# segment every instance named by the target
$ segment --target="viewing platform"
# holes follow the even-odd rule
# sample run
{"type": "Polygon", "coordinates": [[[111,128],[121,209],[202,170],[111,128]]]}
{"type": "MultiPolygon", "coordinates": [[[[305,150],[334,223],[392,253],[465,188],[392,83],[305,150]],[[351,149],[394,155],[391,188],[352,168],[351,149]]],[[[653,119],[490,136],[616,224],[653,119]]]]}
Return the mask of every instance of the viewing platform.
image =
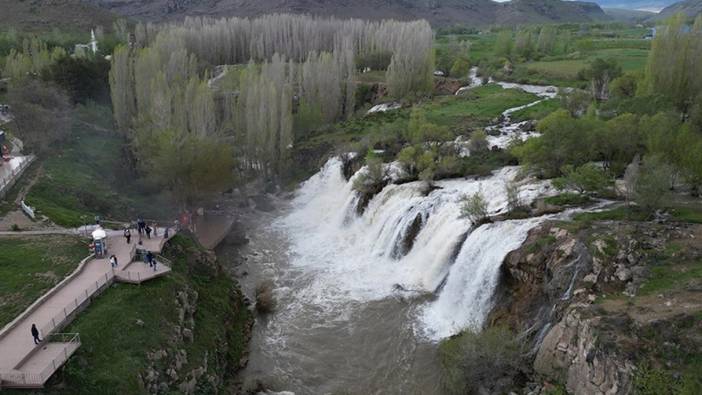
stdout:
{"type": "Polygon", "coordinates": [[[159,229],[158,236],[154,236],[150,239],[143,237],[139,248],[153,253],[157,261],[156,271],[137,257],[138,234],[128,245],[121,232],[108,232],[107,243],[108,248],[107,256],[115,255],[118,261],[118,267],[112,268],[108,258],[96,258],[92,255],[84,259],[75,271],[37,300],[14,320],[5,326],[0,332],[0,388],[42,388],[46,382],[70,357],[81,346],[79,334],[65,334],[57,332],[72,321],[78,313],[89,305],[92,299],[116,281],[134,284],[139,284],[166,275],[171,269],[166,259],[158,256],[167,240],[163,237],[165,229],[159,229]],[[33,323],[40,331],[41,344],[35,345],[30,330],[33,323]]]}

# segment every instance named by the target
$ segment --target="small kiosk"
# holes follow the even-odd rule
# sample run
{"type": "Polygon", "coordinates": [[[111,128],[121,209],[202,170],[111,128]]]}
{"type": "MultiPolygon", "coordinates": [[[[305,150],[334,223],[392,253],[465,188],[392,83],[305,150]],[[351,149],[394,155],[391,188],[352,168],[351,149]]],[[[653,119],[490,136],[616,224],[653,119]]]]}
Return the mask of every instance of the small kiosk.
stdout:
{"type": "Polygon", "coordinates": [[[92,233],[93,245],[94,253],[97,258],[103,258],[107,256],[107,235],[104,229],[98,226],[92,233]]]}

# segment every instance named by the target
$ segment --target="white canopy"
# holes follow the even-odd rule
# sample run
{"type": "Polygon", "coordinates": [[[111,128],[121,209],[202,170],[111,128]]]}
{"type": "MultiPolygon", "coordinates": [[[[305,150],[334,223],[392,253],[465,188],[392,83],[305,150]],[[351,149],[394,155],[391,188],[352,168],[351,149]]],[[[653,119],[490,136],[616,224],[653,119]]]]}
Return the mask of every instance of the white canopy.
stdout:
{"type": "Polygon", "coordinates": [[[92,238],[95,240],[101,240],[106,238],[107,236],[106,232],[100,227],[97,228],[97,229],[92,232],[92,238]]]}

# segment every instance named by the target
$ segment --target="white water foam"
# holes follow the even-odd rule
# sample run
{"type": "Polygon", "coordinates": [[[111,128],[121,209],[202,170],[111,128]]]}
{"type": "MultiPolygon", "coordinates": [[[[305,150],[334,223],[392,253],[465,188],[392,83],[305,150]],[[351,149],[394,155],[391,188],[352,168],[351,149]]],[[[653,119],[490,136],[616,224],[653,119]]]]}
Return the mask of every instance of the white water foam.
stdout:
{"type": "Polygon", "coordinates": [[[437,299],[426,306],[421,315],[420,322],[417,329],[420,334],[432,340],[438,340],[454,335],[465,329],[480,331],[493,305],[492,298],[498,284],[500,268],[507,254],[520,247],[526,239],[528,232],[545,219],[543,217],[525,220],[504,221],[481,226],[469,235],[449,273],[446,283],[437,299]]]}
{"type": "MultiPolygon", "coordinates": [[[[504,213],[508,204],[504,185],[518,176],[519,167],[506,167],[496,172],[493,176],[478,180],[445,180],[435,183],[438,188],[425,196],[425,186],[420,182],[388,186],[372,199],[361,217],[354,214],[357,199],[351,187],[354,179],[347,182],[341,174],[341,160],[331,159],[320,172],[303,185],[293,203],[293,211],[276,224],[285,229],[291,241],[291,264],[313,277],[308,286],[299,296],[302,300],[319,305],[322,310],[333,309],[350,301],[362,302],[381,299],[392,295],[399,286],[404,289],[427,293],[434,293],[448,274],[454,257],[471,225],[469,220],[461,217],[460,203],[463,196],[481,191],[488,201],[490,214],[504,213]],[[414,245],[406,255],[397,257],[396,251],[406,233],[417,216],[423,219],[424,224],[414,240],[414,245]]],[[[527,204],[550,188],[547,182],[523,182],[520,191],[521,199],[527,204]]]]}

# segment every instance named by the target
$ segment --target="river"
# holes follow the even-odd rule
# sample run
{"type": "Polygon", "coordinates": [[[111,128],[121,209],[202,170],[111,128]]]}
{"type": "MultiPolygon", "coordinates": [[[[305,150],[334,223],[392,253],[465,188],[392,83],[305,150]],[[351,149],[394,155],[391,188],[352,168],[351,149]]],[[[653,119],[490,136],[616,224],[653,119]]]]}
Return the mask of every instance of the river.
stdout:
{"type": "MultiPolygon", "coordinates": [[[[273,210],[242,213],[241,221],[246,227],[249,243],[242,247],[221,246],[217,253],[223,261],[244,261],[234,270],[246,293],[252,297],[256,284],[263,280],[274,280],[277,308],[272,314],[259,318],[254,328],[248,365],[242,374],[246,388],[255,388],[259,382],[271,390],[310,394],[441,394],[437,342],[468,327],[479,331],[491,307],[492,294],[498,282],[499,268],[506,254],[520,246],[531,229],[544,219],[539,218],[492,223],[474,229],[469,220],[460,216],[460,201],[463,196],[481,191],[488,200],[491,215],[507,211],[506,182],[518,182],[521,200],[527,203],[552,191],[547,182],[518,178],[519,168],[506,167],[485,178],[436,181],[439,188],[427,193],[421,182],[387,186],[373,198],[361,216],[356,214],[357,197],[342,174],[340,160],[332,157],[320,172],[304,183],[291,199],[273,198],[273,210]]],[[[498,125],[508,139],[521,132],[510,123],[498,125]]],[[[539,87],[542,97],[547,94],[548,87],[539,87]]],[[[533,87],[510,86],[527,90],[533,87]]]]}

